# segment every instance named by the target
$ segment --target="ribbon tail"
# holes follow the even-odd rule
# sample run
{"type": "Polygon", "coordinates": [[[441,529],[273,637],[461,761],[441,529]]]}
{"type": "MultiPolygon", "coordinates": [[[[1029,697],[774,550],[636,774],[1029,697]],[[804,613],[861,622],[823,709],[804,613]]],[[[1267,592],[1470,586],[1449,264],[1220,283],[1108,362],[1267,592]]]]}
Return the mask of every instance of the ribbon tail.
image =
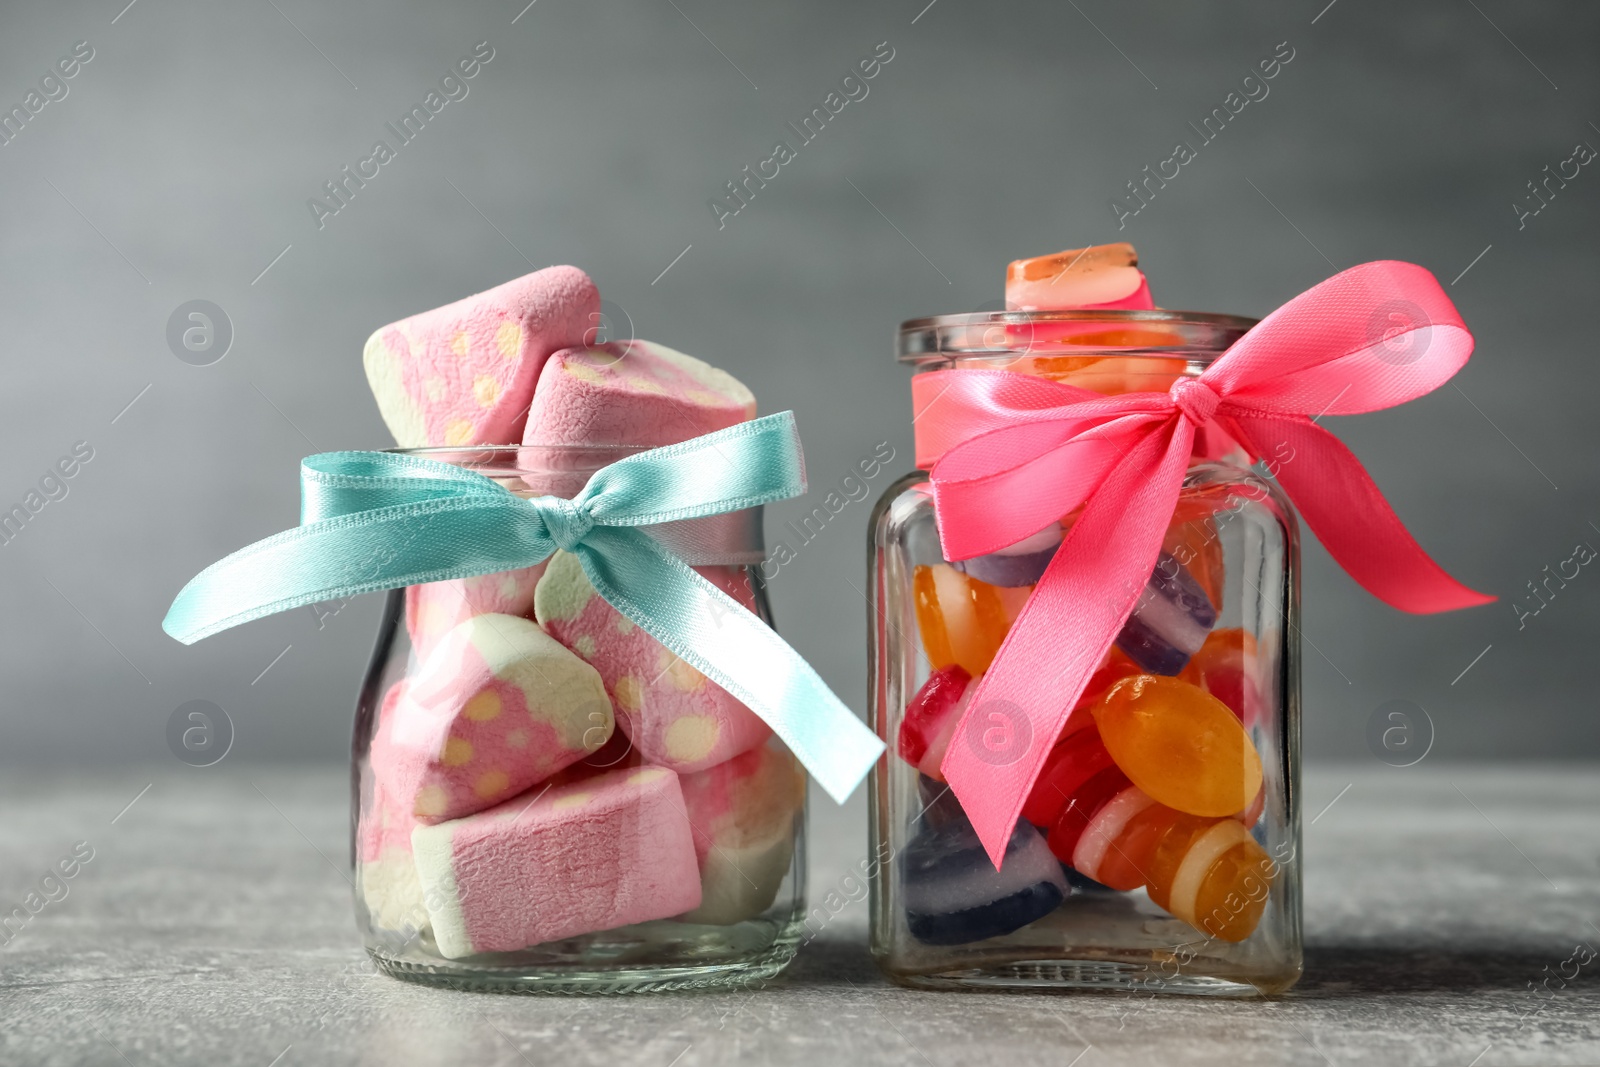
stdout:
{"type": "Polygon", "coordinates": [[[811,667],[762,620],[664,550],[650,536],[628,527],[595,527],[574,551],[598,594],[662,644],[748,706],[772,728],[831,797],[842,804],[883,752],[883,743],[833,693],[811,667]]]}
{"type": "Polygon", "coordinates": [[[1303,519],[1338,564],[1364,589],[1397,609],[1422,615],[1492,603],[1497,598],[1474,591],[1456,580],[1426,553],[1399,519],[1359,460],[1337,437],[1305,418],[1254,418],[1235,415],[1230,419],[1246,436],[1253,453],[1277,458],[1275,477],[1293,501],[1303,519]]]}
{"type": "Polygon", "coordinates": [[[1137,442],[1098,488],[1046,570],[970,701],[941,767],[996,869],[1000,868],[1015,823],[1045,761],[1095,670],[1134,608],[1152,572],[1187,469],[1194,431],[1187,419],[1179,419],[1168,433],[1152,432],[1137,442]],[[1059,664],[1055,673],[1041,678],[1038,664],[1059,664]],[[991,748],[990,737],[1005,738],[1003,748],[991,748]]]}
{"type": "Polygon", "coordinates": [[[174,601],[162,624],[166,633],[188,645],[220,631],[274,613],[309,604],[391,588],[526,567],[548,557],[554,548],[537,516],[509,493],[499,497],[483,495],[390,506],[298,527],[250,545],[208,567],[188,583],[174,601]]]}

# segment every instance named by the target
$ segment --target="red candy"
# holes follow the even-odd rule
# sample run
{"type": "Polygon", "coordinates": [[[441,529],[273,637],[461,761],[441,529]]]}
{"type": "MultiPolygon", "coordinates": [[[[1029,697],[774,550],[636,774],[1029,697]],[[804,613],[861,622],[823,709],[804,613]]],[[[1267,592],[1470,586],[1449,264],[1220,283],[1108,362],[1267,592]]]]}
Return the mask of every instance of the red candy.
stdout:
{"type": "Polygon", "coordinates": [[[898,751],[900,756],[930,778],[944,782],[940,767],[951,737],[965,707],[964,697],[970,689],[971,677],[960,665],[951,665],[932,673],[927,681],[907,705],[898,736],[898,751]]]}
{"type": "Polygon", "coordinates": [[[1055,824],[1070,801],[1089,780],[1113,765],[1110,754],[1103,744],[1091,719],[1086,727],[1070,733],[1056,745],[1046,762],[1022,810],[1022,818],[1046,830],[1055,824]]]}
{"type": "Polygon", "coordinates": [[[1094,775],[1075,792],[1049,832],[1047,842],[1052,853],[1063,862],[1070,863],[1079,840],[1092,819],[1111,799],[1130,785],[1129,778],[1118,768],[1112,765],[1094,775]]]}
{"type": "Polygon", "coordinates": [[[1205,690],[1228,706],[1247,728],[1255,724],[1260,714],[1262,700],[1255,679],[1257,645],[1253,635],[1240,628],[1228,628],[1213,631],[1178,677],[1205,690]]]}

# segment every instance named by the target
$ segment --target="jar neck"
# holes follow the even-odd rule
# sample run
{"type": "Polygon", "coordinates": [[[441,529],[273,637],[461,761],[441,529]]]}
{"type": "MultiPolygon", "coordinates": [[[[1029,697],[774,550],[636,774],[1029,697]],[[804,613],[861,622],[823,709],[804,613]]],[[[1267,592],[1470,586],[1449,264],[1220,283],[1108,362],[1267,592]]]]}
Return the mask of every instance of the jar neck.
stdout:
{"type": "Polygon", "coordinates": [[[918,372],[955,369],[996,369],[1063,382],[1106,395],[1128,392],[1165,391],[1180,377],[1196,375],[1244,335],[1256,320],[1234,316],[1184,312],[1129,310],[1094,310],[1086,311],[1011,311],[934,317],[903,322],[898,335],[897,357],[918,372]]]}

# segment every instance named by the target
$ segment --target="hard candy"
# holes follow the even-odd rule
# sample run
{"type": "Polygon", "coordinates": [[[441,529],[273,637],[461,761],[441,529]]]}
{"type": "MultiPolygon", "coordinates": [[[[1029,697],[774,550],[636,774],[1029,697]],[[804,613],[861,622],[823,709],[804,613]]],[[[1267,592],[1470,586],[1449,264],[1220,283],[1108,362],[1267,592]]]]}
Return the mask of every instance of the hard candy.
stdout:
{"type": "Polygon", "coordinates": [[[926,944],[945,945],[965,944],[1011,933],[1052,912],[1069,894],[1067,879],[1039,832],[1025,822],[1019,822],[1010,837],[1000,870],[994,869],[966,818],[937,825],[925,824],[901,856],[906,919],[911,935],[926,944]]]}
{"type": "Polygon", "coordinates": [[[1130,616],[1116,639],[1116,645],[1146,671],[1153,674],[1176,675],[1203,645],[1217,618],[1217,611],[1206,593],[1178,560],[1163,551],[1130,616]]]}
{"type": "Polygon", "coordinates": [[[918,628],[930,665],[935,671],[956,663],[974,678],[986,671],[1031,592],[1031,588],[1009,588],[990,585],[954,569],[947,563],[913,568],[913,588],[918,628]]]}
{"type": "Polygon", "coordinates": [[[973,689],[971,676],[957,664],[933,672],[907,706],[899,728],[897,749],[901,757],[929,778],[939,782],[945,781],[940,768],[955,730],[964,712],[973,689]]]}
{"type": "Polygon", "coordinates": [[[1212,937],[1233,943],[1252,934],[1262,915],[1278,868],[1242,822],[1233,818],[1213,819],[1185,814],[1160,803],[1136,787],[1129,787],[1103,806],[1077,844],[1071,863],[1081,872],[1121,891],[1145,887],[1152,901],[1212,937]]]}
{"type": "Polygon", "coordinates": [[[1062,541],[1062,531],[1059,525],[1054,524],[1004,550],[962,561],[951,561],[950,566],[978,580],[994,586],[1009,587],[1032,586],[1037,583],[1054,556],[1062,541]]]}
{"type": "Polygon", "coordinates": [[[1263,774],[1260,757],[1236,715],[1216,697],[1181,679],[1142,674],[1116,683],[1091,710],[1102,742],[1126,777],[1156,800],[1179,811],[1198,816],[1224,817],[1246,810],[1262,788],[1263,774]]]}
{"type": "Polygon", "coordinates": [[[1117,308],[1150,309],[1154,305],[1144,276],[1138,268],[1137,254],[1131,244],[1123,242],[1081,249],[1070,249],[1055,254],[1018,260],[1009,264],[1006,275],[1005,300],[1007,308],[1019,310],[1117,308]]]}

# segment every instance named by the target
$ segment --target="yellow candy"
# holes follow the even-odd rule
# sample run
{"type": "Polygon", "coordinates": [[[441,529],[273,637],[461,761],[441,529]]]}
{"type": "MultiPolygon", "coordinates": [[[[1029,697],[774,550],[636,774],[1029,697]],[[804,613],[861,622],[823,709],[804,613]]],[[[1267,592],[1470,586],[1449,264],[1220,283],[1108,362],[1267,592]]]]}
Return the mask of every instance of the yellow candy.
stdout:
{"type": "Polygon", "coordinates": [[[996,587],[969,577],[946,564],[916,567],[914,573],[915,610],[924,648],[934,671],[957,663],[975,678],[987,669],[1031,591],[1031,587],[1011,588],[996,587]]]}
{"type": "Polygon", "coordinates": [[[1238,719],[1227,705],[1199,687],[1172,677],[1139,674],[1116,683],[1091,710],[1107,750],[1126,776],[1153,799],[1183,813],[1221,818],[1242,811],[1255,799],[1262,785],[1262,761],[1238,719]]]}

